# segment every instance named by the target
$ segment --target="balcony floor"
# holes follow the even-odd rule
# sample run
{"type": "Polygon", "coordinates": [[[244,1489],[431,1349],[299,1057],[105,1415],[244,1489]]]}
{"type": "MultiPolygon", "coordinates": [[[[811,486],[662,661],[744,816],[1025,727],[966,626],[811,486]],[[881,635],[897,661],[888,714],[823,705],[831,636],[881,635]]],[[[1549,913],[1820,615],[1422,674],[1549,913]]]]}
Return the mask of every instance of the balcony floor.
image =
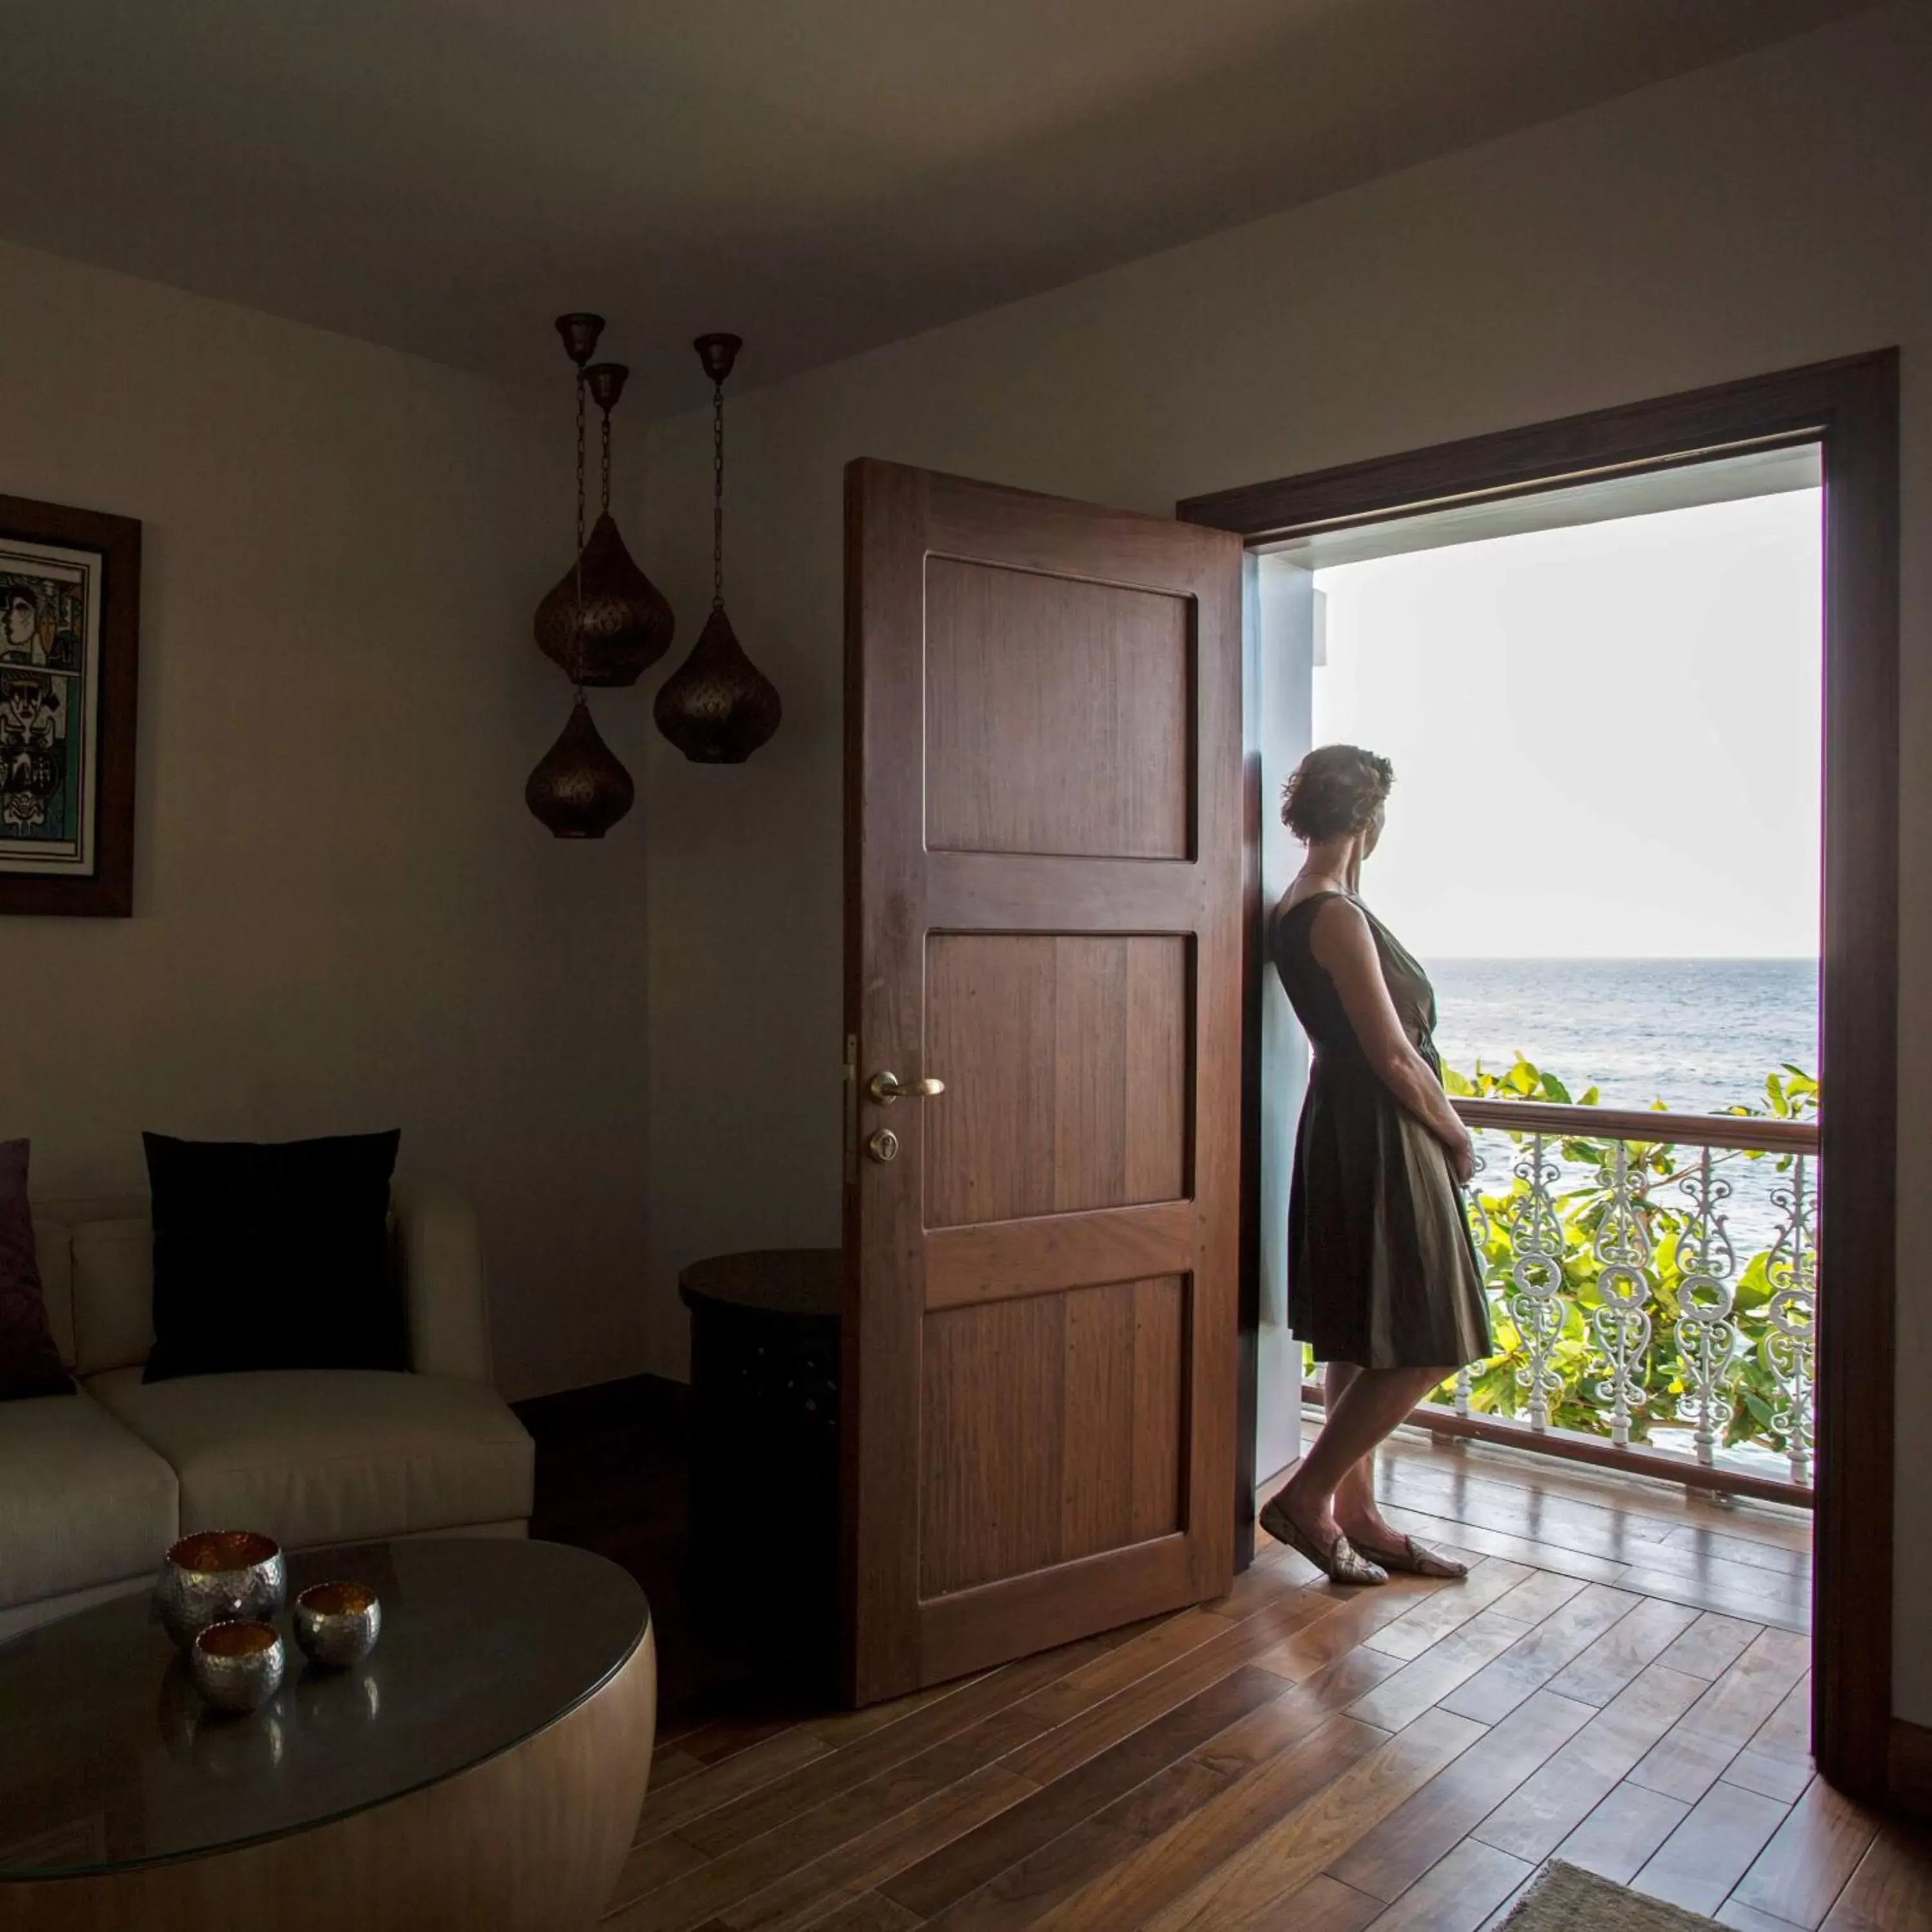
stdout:
{"type": "Polygon", "coordinates": [[[1420,1430],[1402,1430],[1378,1462],[1378,1490],[1412,1534],[1696,1608],[1799,1631],[1810,1628],[1812,1519],[1808,1510],[1744,1500],[1718,1503],[1666,1480],[1650,1480],[1488,1444],[1438,1445],[1420,1430]]]}

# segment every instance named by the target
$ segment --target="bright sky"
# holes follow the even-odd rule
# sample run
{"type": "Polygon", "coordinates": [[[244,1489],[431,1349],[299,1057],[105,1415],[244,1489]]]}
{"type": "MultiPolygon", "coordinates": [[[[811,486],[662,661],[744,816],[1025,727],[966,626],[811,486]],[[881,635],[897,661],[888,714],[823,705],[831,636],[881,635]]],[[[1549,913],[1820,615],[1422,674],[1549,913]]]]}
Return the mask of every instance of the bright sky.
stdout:
{"type": "Polygon", "coordinates": [[[1314,581],[1327,598],[1327,664],[1314,673],[1315,742],[1357,742],[1392,758],[1396,776],[1384,839],[1364,873],[1364,896],[1414,952],[1428,956],[1787,956],[1816,953],[1820,786],[1820,494],[1807,490],[1418,552],[1319,571],[1314,581]]]}

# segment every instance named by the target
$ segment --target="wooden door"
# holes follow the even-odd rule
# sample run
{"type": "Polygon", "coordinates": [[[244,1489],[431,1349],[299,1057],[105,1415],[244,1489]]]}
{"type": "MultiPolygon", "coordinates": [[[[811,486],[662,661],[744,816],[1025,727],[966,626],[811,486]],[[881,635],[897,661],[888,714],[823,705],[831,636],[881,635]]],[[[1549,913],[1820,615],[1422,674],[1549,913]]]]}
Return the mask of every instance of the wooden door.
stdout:
{"type": "Polygon", "coordinates": [[[1238,1256],[1241,878],[1240,544],[1209,530],[863,460],[847,471],[847,899],[848,1165],[844,1337],[844,1660],[850,1694],[868,1702],[1219,1593],[1232,1573],[1238,1256]],[[884,1076],[944,1089],[881,1100],[884,1076]]]}

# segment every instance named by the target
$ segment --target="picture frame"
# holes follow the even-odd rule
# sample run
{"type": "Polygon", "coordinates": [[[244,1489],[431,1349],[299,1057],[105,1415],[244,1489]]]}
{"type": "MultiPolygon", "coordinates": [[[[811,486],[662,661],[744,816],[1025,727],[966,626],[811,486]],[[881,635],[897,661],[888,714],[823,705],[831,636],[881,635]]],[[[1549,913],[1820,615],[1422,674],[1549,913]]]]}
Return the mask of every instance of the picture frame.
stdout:
{"type": "Polygon", "coordinates": [[[130,916],[132,910],[141,524],[136,519],[0,494],[0,915],[130,916]]]}

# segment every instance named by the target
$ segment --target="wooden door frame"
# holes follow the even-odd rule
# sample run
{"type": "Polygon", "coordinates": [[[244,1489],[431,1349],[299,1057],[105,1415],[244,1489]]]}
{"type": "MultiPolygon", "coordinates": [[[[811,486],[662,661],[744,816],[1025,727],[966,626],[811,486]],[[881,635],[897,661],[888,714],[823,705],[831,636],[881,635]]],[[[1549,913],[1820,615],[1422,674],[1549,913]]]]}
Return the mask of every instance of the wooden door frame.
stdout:
{"type": "MultiPolygon", "coordinates": [[[[1786,445],[1819,444],[1825,480],[1820,1072],[1830,1090],[1856,1097],[1821,1118],[1821,1181],[1828,1175],[1832,1207],[1820,1228],[1813,1748],[1822,1772],[1860,1798],[1884,1795],[1892,1733],[1897,1105],[1899,852],[1899,509],[1897,350],[1887,350],[1183,500],[1178,516],[1240,535],[1253,550],[1295,536],[1400,519],[1449,505],[1502,499],[1786,445]],[[1870,1364],[1884,1365],[1883,1400],[1869,1401],[1870,1364]]],[[[1261,792],[1258,749],[1247,747],[1246,880],[1250,902],[1244,1089],[1243,1313],[1245,1328],[1258,1310],[1259,856],[1261,792]]],[[[1255,1472],[1252,1427],[1244,1439],[1238,1519],[1251,1538],[1255,1472]]],[[[1254,1415],[1252,1330],[1244,1335],[1240,1414],[1254,1415]]]]}

